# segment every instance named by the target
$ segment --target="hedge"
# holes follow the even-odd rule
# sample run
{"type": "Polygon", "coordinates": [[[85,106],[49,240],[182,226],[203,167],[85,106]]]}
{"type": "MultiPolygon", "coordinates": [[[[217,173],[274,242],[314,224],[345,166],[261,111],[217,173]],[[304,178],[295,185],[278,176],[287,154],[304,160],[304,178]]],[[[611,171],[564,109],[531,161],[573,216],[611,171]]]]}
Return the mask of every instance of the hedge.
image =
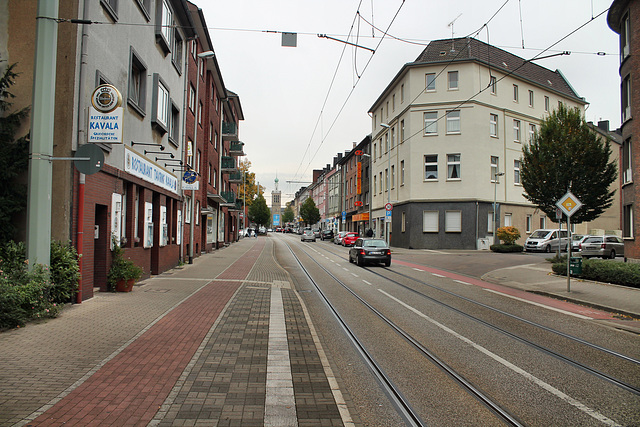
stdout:
{"type": "MultiPolygon", "coordinates": [[[[576,276],[582,279],[640,288],[640,264],[634,263],[630,263],[616,262],[608,260],[582,260],[582,275],[576,276]]],[[[563,262],[553,263],[552,268],[553,272],[559,275],[566,275],[567,271],[566,257],[563,262]]]]}

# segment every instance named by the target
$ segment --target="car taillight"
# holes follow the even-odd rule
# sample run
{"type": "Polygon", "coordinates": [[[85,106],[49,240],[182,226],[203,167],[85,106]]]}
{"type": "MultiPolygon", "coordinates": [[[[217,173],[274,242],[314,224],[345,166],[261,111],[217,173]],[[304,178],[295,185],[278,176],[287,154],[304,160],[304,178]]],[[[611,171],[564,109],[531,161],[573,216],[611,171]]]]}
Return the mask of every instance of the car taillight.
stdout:
{"type": "Polygon", "coordinates": [[[361,249],[359,253],[361,255],[366,255],[366,253],[364,249],[361,249]]]}
{"type": "Polygon", "coordinates": [[[605,249],[606,248],[606,244],[604,243],[601,244],[601,249],[605,249]]]}
{"type": "Polygon", "coordinates": [[[386,255],[391,255],[391,253],[390,249],[387,249],[386,251],[386,255]]]}

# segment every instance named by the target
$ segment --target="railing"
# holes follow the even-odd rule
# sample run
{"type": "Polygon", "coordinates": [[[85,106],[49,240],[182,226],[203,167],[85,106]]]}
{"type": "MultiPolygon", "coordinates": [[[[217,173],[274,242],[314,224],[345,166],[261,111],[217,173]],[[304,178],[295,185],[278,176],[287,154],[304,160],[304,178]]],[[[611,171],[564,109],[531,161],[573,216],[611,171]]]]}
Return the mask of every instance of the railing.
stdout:
{"type": "Polygon", "coordinates": [[[230,144],[229,154],[233,156],[244,156],[245,154],[243,150],[244,144],[243,142],[239,141],[232,141],[230,144]]]}
{"type": "Polygon", "coordinates": [[[233,138],[237,138],[237,124],[234,122],[223,122],[222,125],[222,132],[223,140],[228,140],[233,138]]]}
{"type": "Polygon", "coordinates": [[[239,172],[234,172],[229,175],[229,182],[232,183],[242,183],[243,179],[243,175],[242,172],[238,171],[239,172]]]}
{"type": "Polygon", "coordinates": [[[226,203],[223,203],[224,206],[231,205],[235,206],[237,201],[236,196],[234,192],[227,191],[225,192],[221,192],[220,194],[222,198],[226,200],[226,203]]]}
{"type": "Polygon", "coordinates": [[[236,172],[237,170],[236,163],[236,159],[233,157],[227,156],[223,156],[221,162],[222,160],[221,167],[221,171],[224,173],[229,173],[236,172]]]}

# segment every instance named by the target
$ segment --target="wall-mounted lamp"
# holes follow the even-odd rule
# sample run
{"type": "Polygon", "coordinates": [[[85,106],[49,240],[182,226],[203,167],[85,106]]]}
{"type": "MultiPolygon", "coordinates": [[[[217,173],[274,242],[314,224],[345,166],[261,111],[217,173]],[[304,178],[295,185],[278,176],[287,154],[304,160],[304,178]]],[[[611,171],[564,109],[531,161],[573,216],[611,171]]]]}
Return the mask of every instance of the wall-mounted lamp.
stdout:
{"type": "Polygon", "coordinates": [[[174,154],[172,153],[165,153],[161,151],[154,151],[144,150],[144,154],[146,155],[150,153],[166,155],[168,155],[172,158],[174,158],[174,154]]]}
{"type": "Polygon", "coordinates": [[[166,148],[160,144],[159,148],[157,143],[148,143],[131,141],[131,146],[140,145],[155,146],[157,147],[161,150],[163,150],[166,148]]]}

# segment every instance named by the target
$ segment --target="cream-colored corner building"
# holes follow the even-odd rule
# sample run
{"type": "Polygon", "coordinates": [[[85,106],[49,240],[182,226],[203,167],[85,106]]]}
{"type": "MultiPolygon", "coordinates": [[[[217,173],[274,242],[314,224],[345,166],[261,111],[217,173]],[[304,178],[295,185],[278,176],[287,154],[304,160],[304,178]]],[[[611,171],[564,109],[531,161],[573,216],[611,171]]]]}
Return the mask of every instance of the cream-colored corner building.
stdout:
{"type": "MultiPolygon", "coordinates": [[[[385,236],[385,204],[393,204],[390,244],[397,247],[438,249],[483,249],[493,242],[493,205],[497,201],[497,226],[512,225],[521,231],[523,243],[528,234],[539,228],[558,228],[554,218],[548,218],[525,199],[520,181],[520,161],[523,145],[527,144],[543,118],[563,103],[584,112],[586,101],[578,95],[560,71],[553,71],[475,39],[459,38],[431,42],[414,62],[405,64],[371,107],[373,172],[372,187],[372,215],[377,236],[385,236]]],[[[593,229],[619,230],[619,215],[603,215],[602,220],[576,226],[576,232],[586,232],[593,229]]],[[[617,198],[611,212],[619,212],[617,198]]],[[[613,146],[613,151],[617,161],[619,147],[613,146]]]]}

